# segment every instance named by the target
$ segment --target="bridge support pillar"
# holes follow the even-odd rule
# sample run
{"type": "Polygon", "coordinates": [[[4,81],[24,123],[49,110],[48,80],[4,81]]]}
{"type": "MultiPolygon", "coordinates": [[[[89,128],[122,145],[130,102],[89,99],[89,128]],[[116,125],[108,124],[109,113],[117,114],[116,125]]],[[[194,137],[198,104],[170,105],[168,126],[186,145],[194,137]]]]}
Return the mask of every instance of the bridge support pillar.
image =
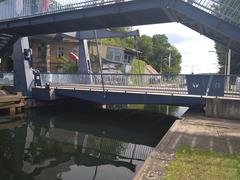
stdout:
{"type": "Polygon", "coordinates": [[[78,69],[80,74],[86,74],[84,78],[80,81],[83,81],[80,83],[89,83],[89,85],[92,81],[91,75],[87,75],[92,73],[91,64],[89,53],[88,45],[87,40],[84,40],[80,39],[79,42],[79,60],[78,69]]]}
{"type": "Polygon", "coordinates": [[[91,73],[91,65],[89,53],[87,40],[79,40],[79,60],[80,58],[78,66],[79,70],[80,73],[85,74],[91,73]]]}
{"type": "Polygon", "coordinates": [[[15,44],[14,45],[13,57],[14,69],[14,86],[15,90],[23,93],[23,95],[27,96],[31,96],[31,89],[33,82],[33,72],[31,67],[31,63],[32,59],[31,52],[29,45],[28,37],[22,37],[24,38],[19,38],[15,44]]]}

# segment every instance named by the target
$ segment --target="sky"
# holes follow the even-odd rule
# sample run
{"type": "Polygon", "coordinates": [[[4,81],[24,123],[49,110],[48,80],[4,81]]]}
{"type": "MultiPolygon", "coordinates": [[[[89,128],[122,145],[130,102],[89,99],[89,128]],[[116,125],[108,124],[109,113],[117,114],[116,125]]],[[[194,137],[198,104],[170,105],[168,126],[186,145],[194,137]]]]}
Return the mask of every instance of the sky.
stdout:
{"type": "Polygon", "coordinates": [[[135,26],[134,29],[140,29],[140,35],[147,35],[152,36],[155,34],[165,34],[168,38],[170,43],[178,49],[182,56],[182,63],[181,65],[182,69],[181,74],[189,74],[194,72],[194,74],[199,73],[214,73],[218,72],[218,67],[217,58],[214,46],[216,44],[211,40],[195,31],[194,31],[187,27],[179,23],[168,23],[166,24],[145,25],[143,26],[135,26]]]}

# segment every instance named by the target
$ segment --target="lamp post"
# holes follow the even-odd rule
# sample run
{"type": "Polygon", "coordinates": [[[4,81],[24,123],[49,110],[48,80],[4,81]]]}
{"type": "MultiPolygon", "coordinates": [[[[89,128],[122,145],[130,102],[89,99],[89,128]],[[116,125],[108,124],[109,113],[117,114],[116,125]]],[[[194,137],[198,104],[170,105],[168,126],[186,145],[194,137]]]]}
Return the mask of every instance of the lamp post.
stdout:
{"type": "Polygon", "coordinates": [[[171,62],[172,54],[170,49],[168,61],[169,65],[168,63],[169,67],[169,73],[170,75],[171,62]]]}
{"type": "MultiPolygon", "coordinates": [[[[227,90],[231,89],[230,88],[230,82],[231,66],[231,57],[232,53],[231,49],[228,49],[228,53],[227,51],[224,65],[224,75],[226,76],[227,90]]],[[[207,51],[210,52],[217,52],[215,51],[207,51]]],[[[223,53],[222,51],[221,53],[223,53]]]]}
{"type": "Polygon", "coordinates": [[[227,65],[227,90],[230,90],[230,81],[231,67],[231,53],[232,55],[231,49],[228,50],[227,65]]]}

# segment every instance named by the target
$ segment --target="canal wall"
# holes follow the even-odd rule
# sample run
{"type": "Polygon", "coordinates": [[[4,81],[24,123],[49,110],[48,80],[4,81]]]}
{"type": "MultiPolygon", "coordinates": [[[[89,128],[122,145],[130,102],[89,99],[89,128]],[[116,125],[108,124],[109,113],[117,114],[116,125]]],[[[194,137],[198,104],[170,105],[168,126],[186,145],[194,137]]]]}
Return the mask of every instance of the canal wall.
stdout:
{"type": "Polygon", "coordinates": [[[197,113],[189,111],[184,116],[182,120],[176,120],[175,122],[162,139],[153,151],[148,157],[143,165],[134,178],[134,180],[159,180],[164,179],[167,173],[167,168],[170,163],[176,158],[176,152],[182,148],[180,147],[189,147],[193,149],[202,149],[208,151],[212,151],[227,154],[235,154],[239,153],[240,141],[239,142],[240,132],[240,126],[239,121],[236,121],[228,119],[212,118],[206,117],[203,113],[197,112],[197,113]]]}
{"type": "Polygon", "coordinates": [[[240,101],[235,99],[224,99],[212,98],[208,98],[206,101],[206,105],[205,112],[206,116],[211,117],[220,118],[224,118],[231,119],[240,120],[240,101]]]}

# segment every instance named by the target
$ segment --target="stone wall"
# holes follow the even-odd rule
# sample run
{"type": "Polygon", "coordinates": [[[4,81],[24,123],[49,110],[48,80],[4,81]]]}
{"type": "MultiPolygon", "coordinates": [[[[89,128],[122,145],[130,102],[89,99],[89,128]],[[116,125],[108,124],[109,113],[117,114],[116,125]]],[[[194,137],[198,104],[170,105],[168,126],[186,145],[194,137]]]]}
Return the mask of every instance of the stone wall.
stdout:
{"type": "Polygon", "coordinates": [[[239,100],[229,99],[222,99],[210,98],[206,100],[206,108],[205,110],[206,116],[213,117],[223,118],[232,119],[236,119],[240,120],[240,102],[239,100]]]}

